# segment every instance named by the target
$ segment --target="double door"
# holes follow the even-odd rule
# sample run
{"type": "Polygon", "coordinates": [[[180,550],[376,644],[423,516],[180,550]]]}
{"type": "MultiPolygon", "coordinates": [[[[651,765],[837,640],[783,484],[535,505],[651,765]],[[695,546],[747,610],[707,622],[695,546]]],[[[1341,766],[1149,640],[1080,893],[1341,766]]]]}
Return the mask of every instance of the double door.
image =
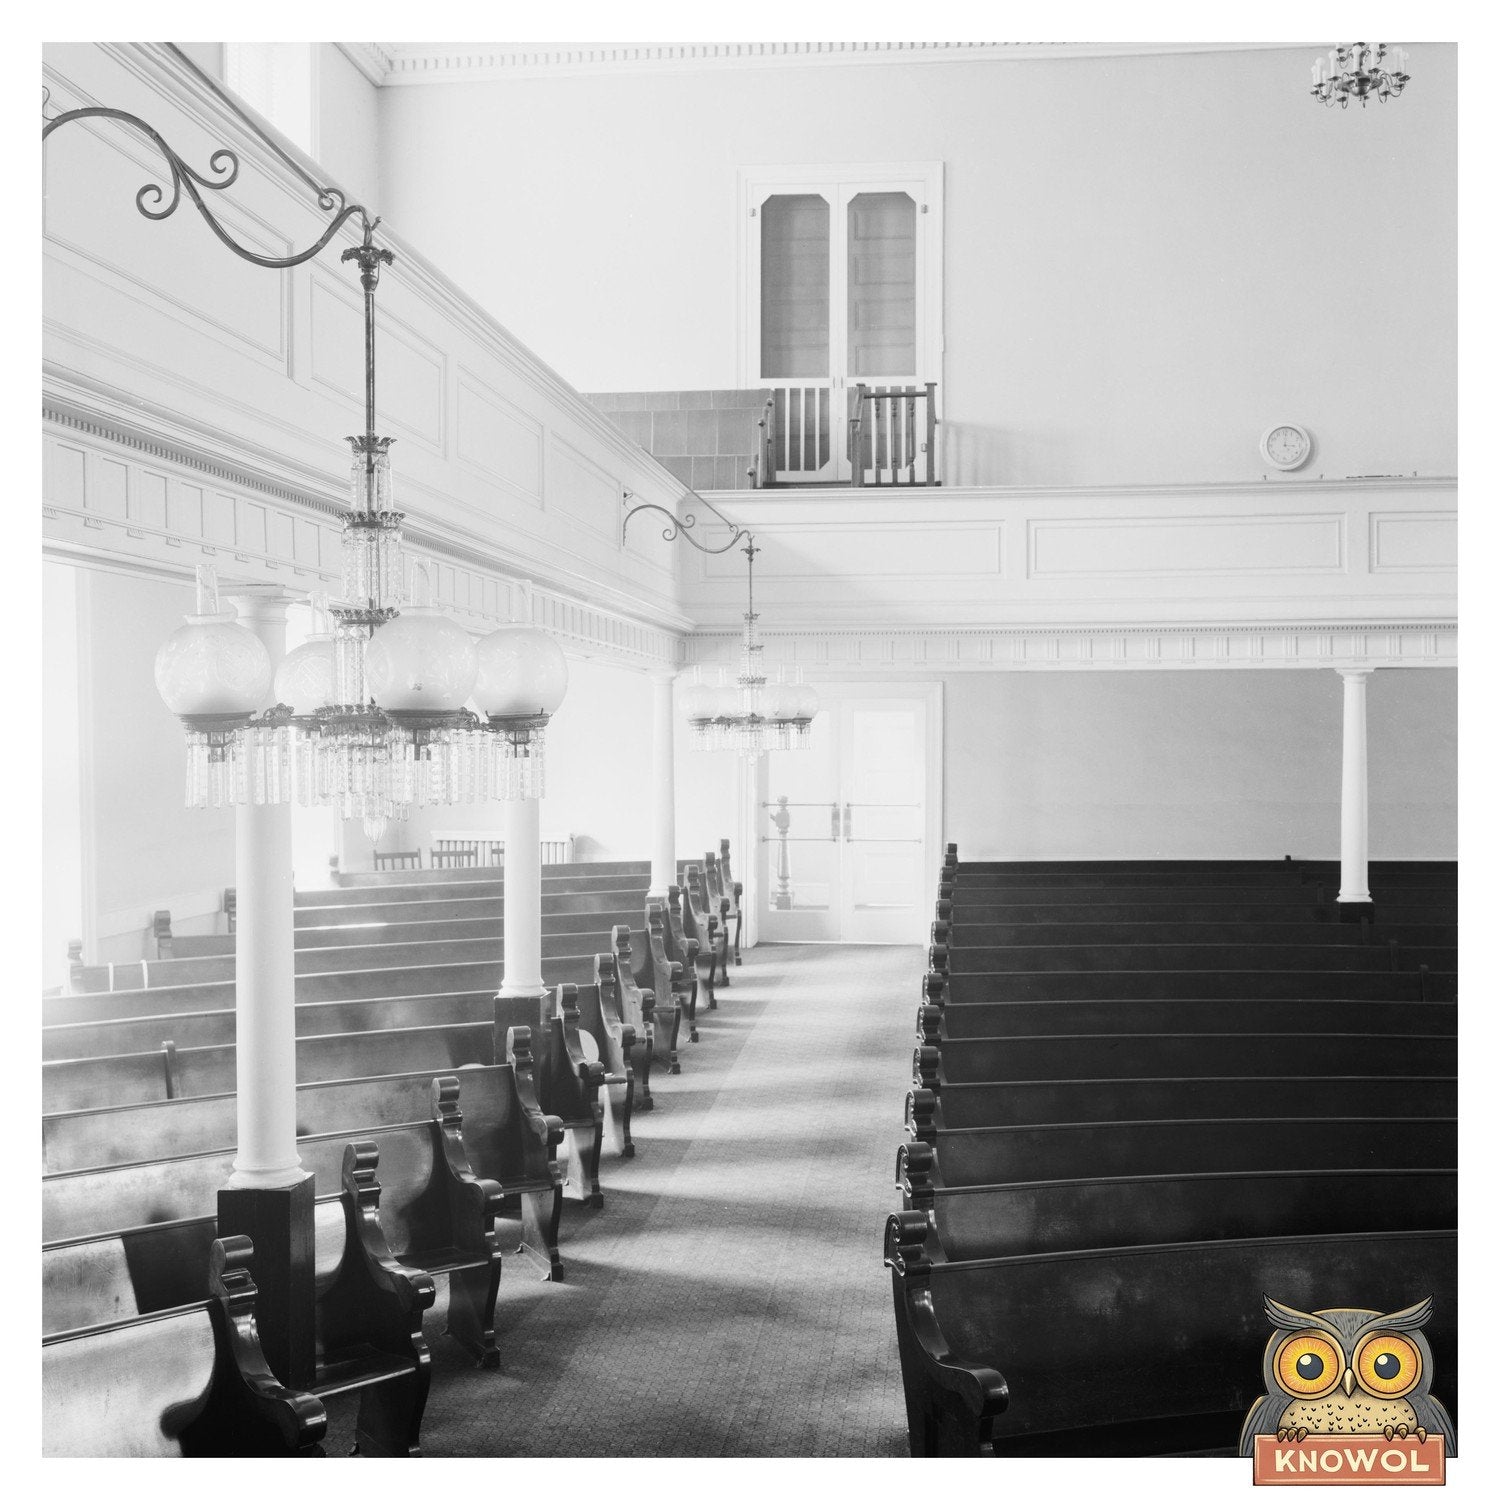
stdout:
{"type": "Polygon", "coordinates": [[[849,168],[821,180],[810,168],[799,181],[765,170],[746,183],[748,289],[746,339],[748,384],[771,388],[775,406],[772,424],[773,463],[778,481],[847,482],[852,473],[848,428],[859,383],[875,389],[906,388],[936,378],[937,309],[932,270],[937,220],[932,211],[941,176],[849,168]]]}
{"type": "Polygon", "coordinates": [[[765,755],[758,798],[759,932],[761,941],[808,942],[908,943],[923,941],[931,903],[927,781],[929,704],[922,698],[851,698],[829,702],[814,720],[810,747],[765,755]]]}

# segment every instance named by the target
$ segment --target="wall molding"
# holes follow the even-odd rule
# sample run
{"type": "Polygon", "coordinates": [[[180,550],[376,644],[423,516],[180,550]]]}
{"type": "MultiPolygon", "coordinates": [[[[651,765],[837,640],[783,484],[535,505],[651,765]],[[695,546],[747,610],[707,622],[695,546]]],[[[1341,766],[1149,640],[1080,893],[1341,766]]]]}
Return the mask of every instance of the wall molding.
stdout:
{"type": "MultiPolygon", "coordinates": [[[[814,682],[822,675],[915,673],[923,676],[968,671],[1106,670],[1301,669],[1351,667],[1457,667],[1457,625],[1452,621],[1418,619],[1331,624],[1317,621],[1259,623],[1001,628],[985,626],[899,630],[761,629],[766,665],[806,668],[814,682]]],[[[728,631],[700,631],[686,640],[685,666],[738,668],[741,634],[728,631]]]]}
{"type": "Polygon", "coordinates": [[[646,44],[579,43],[542,45],[519,43],[461,44],[398,42],[337,44],[366,77],[381,87],[519,78],[819,66],[1044,61],[1260,50],[1309,50],[1313,44],[1237,43],[965,42],[850,42],[845,41],[646,44]]]}

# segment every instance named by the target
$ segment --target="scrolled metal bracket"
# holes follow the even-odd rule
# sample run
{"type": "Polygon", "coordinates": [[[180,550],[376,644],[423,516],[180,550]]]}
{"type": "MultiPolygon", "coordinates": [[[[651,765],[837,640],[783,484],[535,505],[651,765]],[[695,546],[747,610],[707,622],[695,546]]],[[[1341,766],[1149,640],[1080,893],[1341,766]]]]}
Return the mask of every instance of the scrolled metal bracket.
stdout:
{"type": "MultiPolygon", "coordinates": [[[[667,517],[670,524],[662,532],[663,539],[670,542],[682,537],[698,550],[708,554],[720,554],[733,548],[746,533],[745,529],[727,520],[731,534],[722,547],[709,547],[690,534],[697,523],[697,515],[690,513],[680,518],[661,505],[649,502],[640,502],[629,508],[622,519],[621,536],[623,541],[630,519],[642,511],[655,511],[667,517]]],[[[628,506],[634,497],[631,491],[625,490],[621,502],[628,506]]]]}
{"type": "Polygon", "coordinates": [[[171,216],[180,205],[184,191],[220,242],[242,259],[269,269],[288,269],[316,257],[349,219],[359,217],[367,247],[375,223],[361,204],[347,204],[343,192],[330,186],[316,186],[318,208],[336,215],[319,239],[304,251],[283,258],[262,255],[237,242],[214,216],[200,190],[221,191],[236,183],[240,168],[239,156],[227,148],[217,148],[209,158],[207,174],[198,171],[177,154],[150,124],[128,112],[99,105],[71,110],[48,119],[45,113],[51,92],[44,90],[42,140],[46,140],[57,128],[75,121],[93,118],[117,120],[141,132],[158,147],[166,161],[172,179],[170,200],[161,186],[150,182],[136,192],[136,206],[145,218],[159,222],[171,216]]]}

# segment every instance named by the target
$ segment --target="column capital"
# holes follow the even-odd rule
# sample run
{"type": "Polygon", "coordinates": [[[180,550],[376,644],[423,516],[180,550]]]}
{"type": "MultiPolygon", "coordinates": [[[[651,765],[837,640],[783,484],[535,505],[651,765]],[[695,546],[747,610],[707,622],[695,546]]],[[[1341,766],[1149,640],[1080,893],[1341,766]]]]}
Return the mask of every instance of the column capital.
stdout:
{"type": "Polygon", "coordinates": [[[1377,668],[1372,667],[1341,667],[1335,669],[1340,676],[1346,680],[1362,680],[1369,677],[1377,668]]]}
{"type": "Polygon", "coordinates": [[[220,590],[222,597],[231,601],[241,619],[269,623],[285,621],[289,606],[300,601],[306,596],[279,585],[246,584],[220,590]]]}

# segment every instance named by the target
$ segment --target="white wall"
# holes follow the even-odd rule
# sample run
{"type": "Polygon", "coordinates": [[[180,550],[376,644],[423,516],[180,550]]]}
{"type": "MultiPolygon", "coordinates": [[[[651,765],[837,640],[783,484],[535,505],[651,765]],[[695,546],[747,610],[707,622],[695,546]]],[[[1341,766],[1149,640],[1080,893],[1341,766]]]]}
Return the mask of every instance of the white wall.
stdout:
{"type": "Polygon", "coordinates": [[[159,645],[193,607],[193,588],[119,573],[78,569],[78,585],[84,601],[79,642],[91,691],[83,722],[86,801],[92,803],[93,818],[84,831],[90,841],[98,944],[84,955],[91,962],[140,959],[152,910],[171,909],[176,931],[210,931],[222,888],[234,884],[234,814],[231,810],[189,809],[183,805],[185,757],[182,728],[158,697],[154,683],[154,658],[159,645]]]}
{"type": "MultiPolygon", "coordinates": [[[[1338,857],[1342,681],[1333,671],[1225,671],[953,674],[946,678],[946,836],[966,859],[1338,857]]],[[[1372,859],[1456,857],[1456,677],[1454,670],[1376,671],[1369,685],[1370,851],[1372,859]]]]}
{"type": "Polygon", "coordinates": [[[378,149],[377,89],[333,43],[315,44],[317,131],[317,156],[332,181],[343,187],[351,202],[360,202],[374,214],[379,214],[380,184],[378,149]]]}
{"type": "Polygon", "coordinates": [[[433,84],[380,91],[382,190],[393,223],[581,390],[712,389],[736,384],[736,167],[749,164],[940,159],[946,163],[946,363],[940,400],[949,479],[957,483],[1124,484],[1260,478],[1259,434],[1276,420],[1300,421],[1315,434],[1310,475],[1453,474],[1455,459],[1455,48],[1414,46],[1406,95],[1384,106],[1328,112],[1309,100],[1309,48],[1145,57],[750,69],[433,84]],[[468,192],[480,163],[486,191],[468,192]]]}
{"type": "Polygon", "coordinates": [[[42,986],[58,986],[66,980],[66,943],[86,934],[83,861],[83,746],[80,735],[81,688],[78,649],[78,574],[75,568],[47,562],[42,569],[43,676],[42,837],[43,857],[42,986]]]}

